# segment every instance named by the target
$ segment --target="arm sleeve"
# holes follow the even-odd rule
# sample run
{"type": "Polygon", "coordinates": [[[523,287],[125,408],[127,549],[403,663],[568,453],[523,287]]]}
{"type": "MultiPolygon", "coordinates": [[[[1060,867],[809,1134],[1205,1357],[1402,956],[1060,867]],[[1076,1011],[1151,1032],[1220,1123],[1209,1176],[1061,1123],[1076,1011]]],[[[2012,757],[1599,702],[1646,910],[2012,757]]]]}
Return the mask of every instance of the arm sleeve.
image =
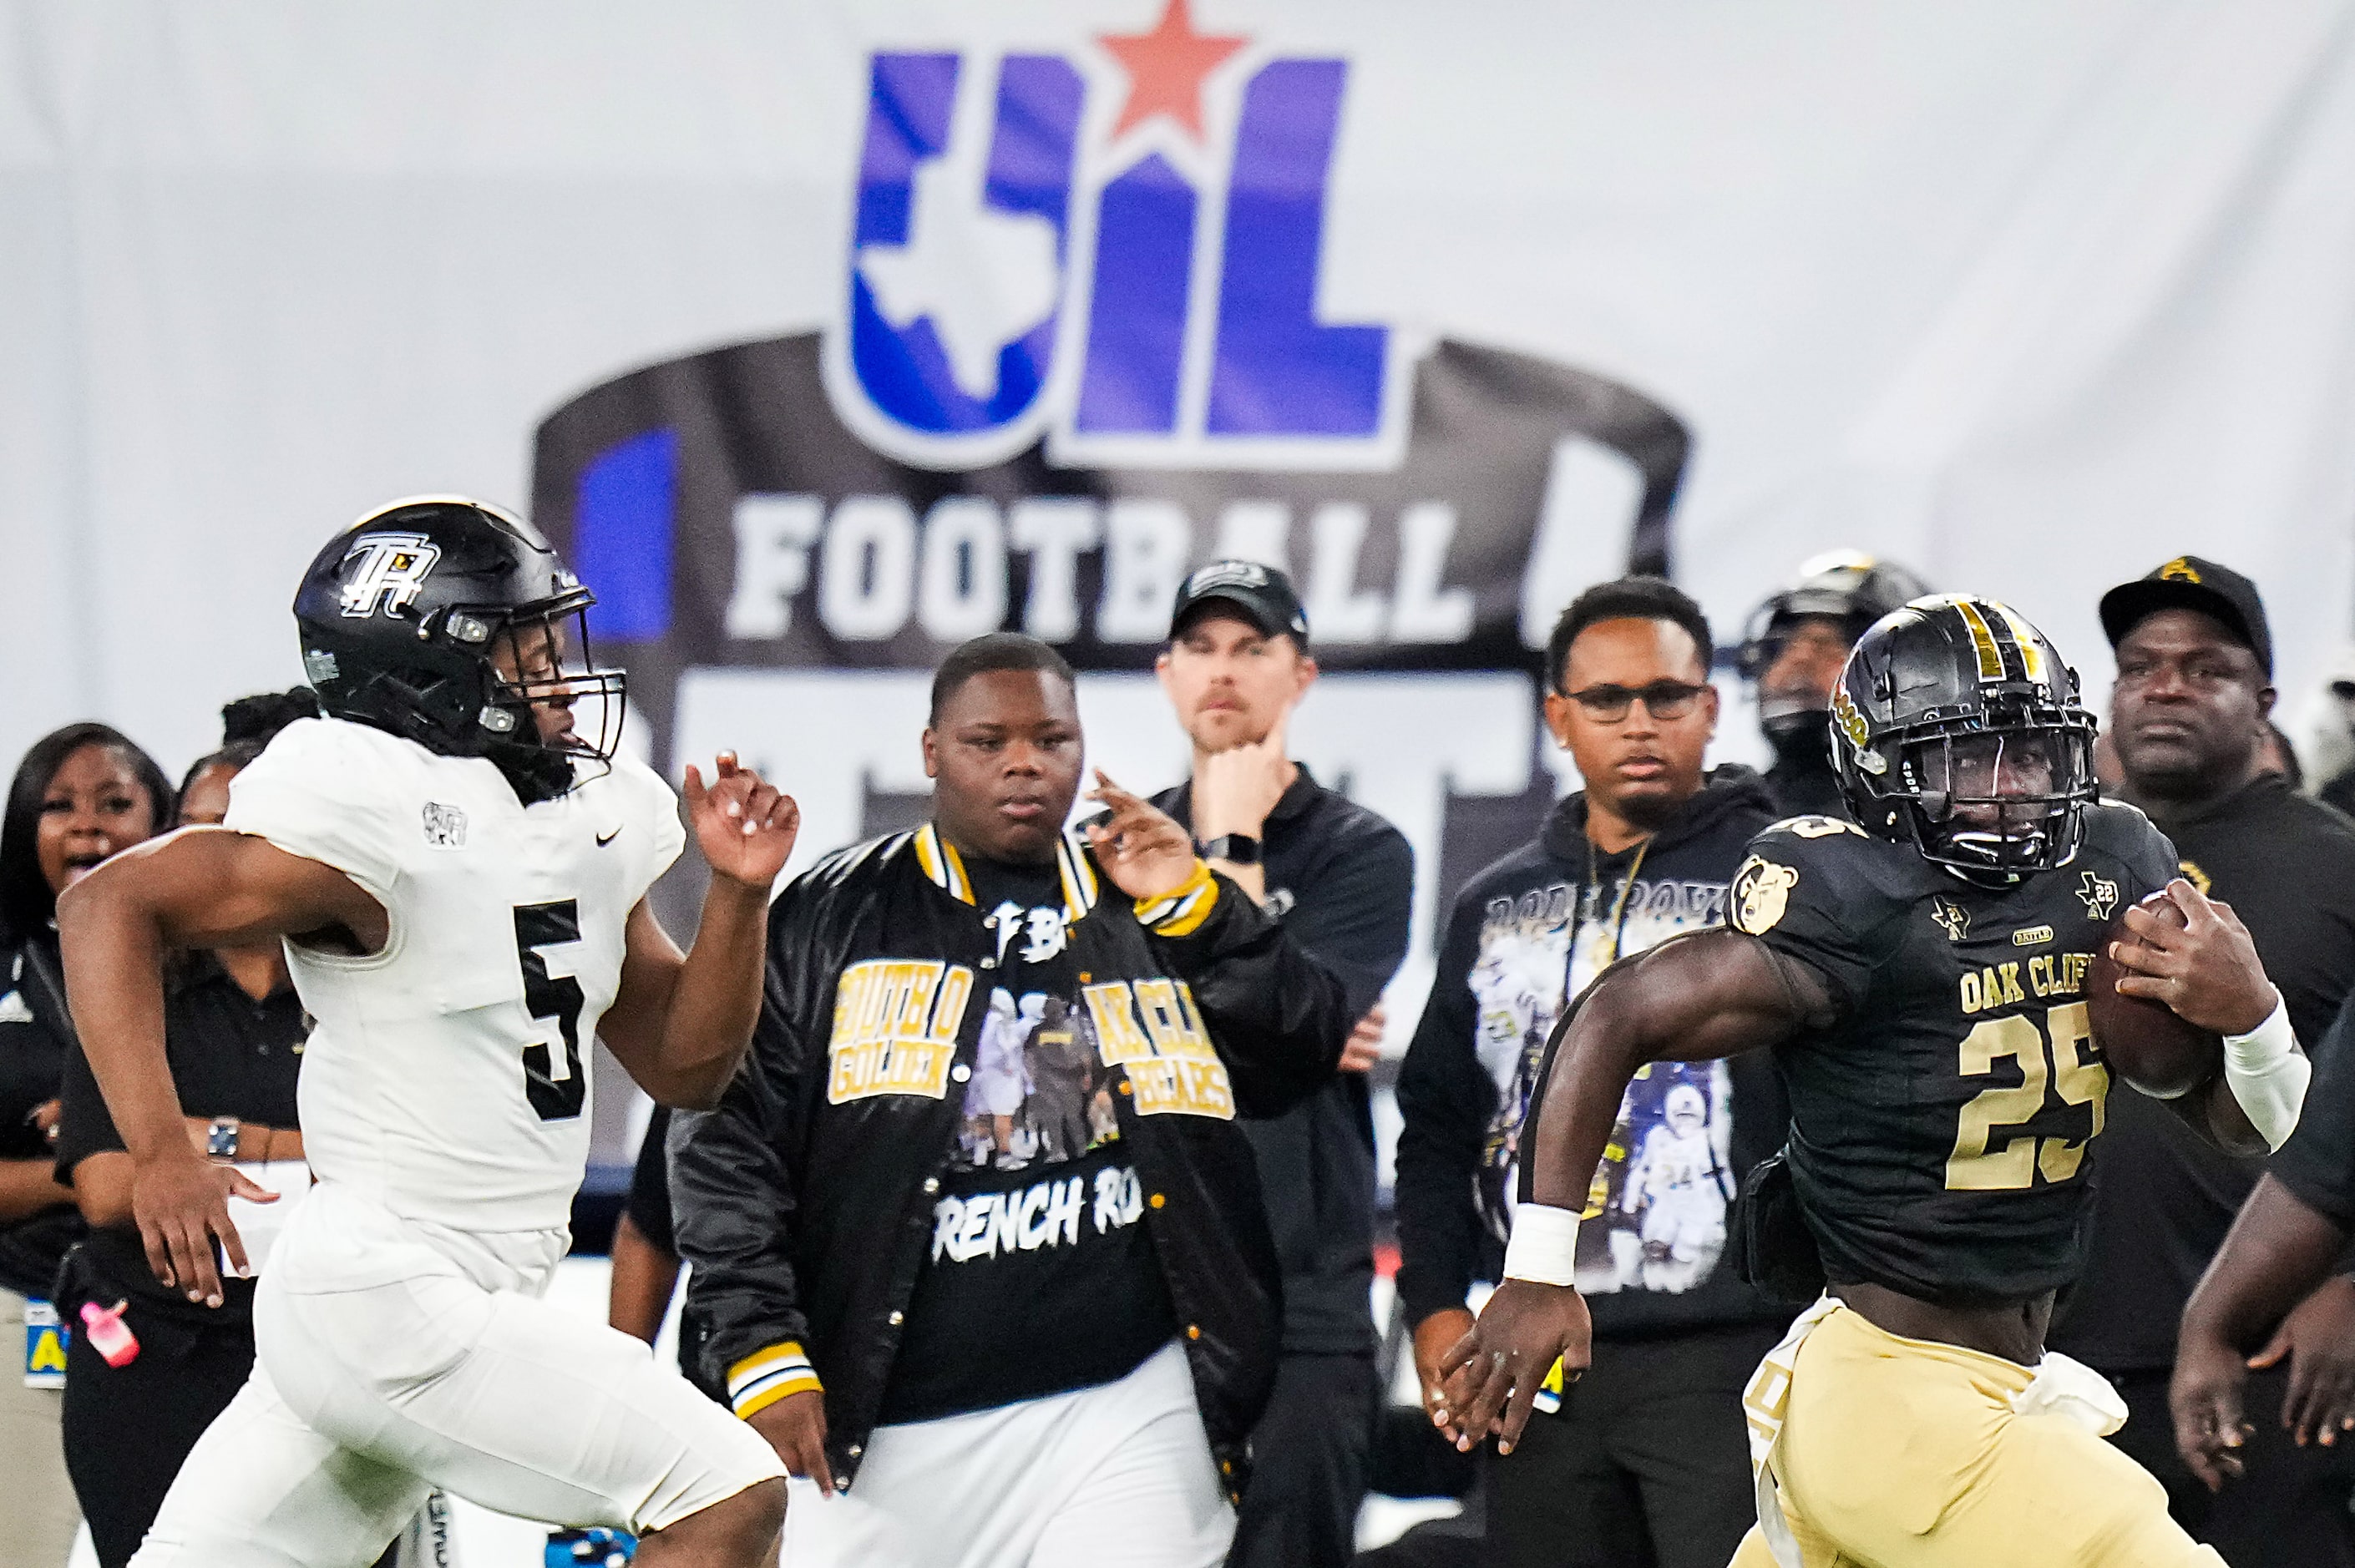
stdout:
{"type": "Polygon", "coordinates": [[[2317,1065],[2295,1131],[2269,1163],[2270,1171],[2297,1197],[2343,1228],[2355,1230],[2355,995],[2350,995],[2313,1054],[2317,1065]]]}
{"type": "Polygon", "coordinates": [[[1484,1231],[1475,1196],[1483,1143],[1497,1104],[1497,1087],[1478,1060],[1476,1038],[1476,1009],[1468,980],[1481,911],[1477,904],[1458,900],[1439,959],[1436,978],[1402,1065],[1396,1096],[1402,1121],[1397,1147],[1394,1199],[1401,1253],[1397,1287],[1410,1322],[1417,1324],[1435,1311],[1464,1306],[1478,1270],[1484,1231]]]}
{"type": "Polygon", "coordinates": [[[1314,959],[1241,891],[1198,861],[1192,880],[1164,898],[1136,901],[1135,912],[1161,961],[1190,988],[1214,1046],[1231,1075],[1240,1112],[1250,1117],[1279,1116],[1330,1081],[1355,1020],[1339,977],[1314,959]]]}
{"type": "MultiPolygon", "coordinates": [[[[232,779],[226,827],[265,839],[284,852],[333,867],[387,906],[400,872],[391,835],[397,824],[388,804],[375,799],[376,761],[350,744],[340,725],[304,719],[281,732],[263,753],[232,779]]],[[[410,823],[411,833],[421,832],[421,823],[410,823]]]]}
{"type": "Polygon", "coordinates": [[[1401,833],[1386,826],[1360,841],[1341,844],[1328,867],[1282,923],[1295,940],[1340,979],[1352,1024],[1371,1010],[1404,959],[1408,948],[1413,878],[1413,853],[1401,833]]]}
{"type": "Polygon", "coordinates": [[[692,1267],[685,1309],[699,1335],[695,1369],[707,1388],[721,1394],[741,1417],[790,1394],[821,1387],[805,1348],[808,1321],[801,1306],[794,1256],[798,1197],[786,1158],[794,1097],[804,1066],[810,1021],[799,1015],[800,988],[788,983],[780,954],[797,965],[812,962],[809,921],[792,917],[811,901],[789,889],[773,920],[766,995],[748,1057],[715,1110],[674,1117],[667,1146],[674,1237],[678,1255],[692,1267]]]}
{"type": "Polygon", "coordinates": [[[1825,981],[1838,1018],[1848,1018],[1862,1003],[1874,971],[1885,957],[1886,934],[1905,906],[1878,886],[1866,860],[1881,847],[1850,824],[1836,819],[1811,816],[1776,824],[1754,838],[1728,890],[1728,924],[1813,969],[1825,981]]]}

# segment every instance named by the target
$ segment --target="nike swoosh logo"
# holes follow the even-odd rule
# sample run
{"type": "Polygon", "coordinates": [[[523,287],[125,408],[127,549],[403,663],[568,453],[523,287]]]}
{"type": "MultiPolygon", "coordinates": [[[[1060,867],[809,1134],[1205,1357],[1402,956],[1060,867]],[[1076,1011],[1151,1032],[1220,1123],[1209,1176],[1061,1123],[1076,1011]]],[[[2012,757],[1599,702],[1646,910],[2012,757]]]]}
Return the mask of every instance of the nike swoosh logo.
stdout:
{"type": "Polygon", "coordinates": [[[597,847],[602,848],[611,842],[623,831],[621,827],[616,827],[609,832],[595,835],[595,841],[597,847]]]}

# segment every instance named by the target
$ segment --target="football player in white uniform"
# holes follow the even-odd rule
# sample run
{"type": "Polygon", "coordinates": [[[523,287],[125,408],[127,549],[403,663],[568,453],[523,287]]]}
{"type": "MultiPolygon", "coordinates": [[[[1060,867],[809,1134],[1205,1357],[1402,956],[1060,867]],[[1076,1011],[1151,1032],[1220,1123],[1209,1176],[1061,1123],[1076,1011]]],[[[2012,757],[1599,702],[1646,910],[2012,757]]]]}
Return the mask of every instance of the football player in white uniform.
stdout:
{"type": "Polygon", "coordinates": [[[496,1510],[553,1522],[636,1530],[643,1564],[747,1565],[772,1561],[785,1499],[782,1466],[762,1437],[654,1361],[642,1342],[540,1301],[560,1256],[591,1137],[586,1048],[600,1034],[641,1086],[669,1105],[712,1105],[745,1052],[762,999],[767,897],[799,826],[796,806],[722,753],[710,785],[687,769],[687,812],[712,876],[693,949],[683,957],[648,912],[644,895],[684,846],[675,796],[648,768],[617,755],[622,677],[586,668],[585,590],[529,527],[479,502],[432,497],[383,507],[333,540],[307,572],[294,606],[307,670],[329,718],[293,725],[239,778],[225,824],[175,833],[86,877],[59,910],[73,1011],[94,1071],[136,1163],[133,1208],[156,1275],[197,1300],[218,1300],[215,1245],[240,1272],[248,1263],[228,1202],[268,1194],[192,1150],[165,1065],[160,966],[166,950],[283,937],[303,1003],[315,1018],[298,1094],[315,1185],[293,1209],[261,1272],[252,1376],[186,1461],[136,1560],[139,1564],[368,1565],[435,1485],[496,1510]],[[576,733],[575,715],[601,719],[595,741],[576,733]]]}

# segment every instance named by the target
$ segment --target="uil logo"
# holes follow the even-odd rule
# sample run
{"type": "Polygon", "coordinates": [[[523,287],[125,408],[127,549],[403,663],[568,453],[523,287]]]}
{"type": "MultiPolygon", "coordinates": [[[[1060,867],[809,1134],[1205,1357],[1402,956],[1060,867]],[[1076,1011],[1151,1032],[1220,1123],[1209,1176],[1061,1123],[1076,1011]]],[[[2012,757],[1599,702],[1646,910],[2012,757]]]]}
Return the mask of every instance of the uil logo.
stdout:
{"type": "Polygon", "coordinates": [[[885,51],[872,56],[840,320],[826,336],[824,369],[829,397],[856,435],[890,456],[932,468],[967,469],[1001,461],[1045,437],[1060,465],[1380,469],[1404,450],[1407,344],[1387,326],[1318,319],[1324,214],[1349,66],[1339,58],[1281,57],[1251,37],[1197,32],[1186,0],[1167,0],[1148,31],[1102,35],[1062,52],[885,51]]]}
{"type": "Polygon", "coordinates": [[[1950,898],[1941,895],[1933,898],[1931,916],[1951,942],[1958,943],[1966,939],[1971,921],[1970,912],[1950,898]]]}
{"type": "Polygon", "coordinates": [[[348,550],[342,564],[349,568],[356,560],[359,565],[347,575],[341,594],[342,615],[353,618],[371,617],[381,604],[388,614],[396,614],[417,598],[440,556],[440,548],[421,535],[410,533],[362,535],[348,550]]]}
{"type": "Polygon", "coordinates": [[[1799,879],[1798,870],[1753,855],[1740,868],[1732,885],[1733,927],[1750,935],[1760,935],[1777,926],[1785,912],[1789,894],[1799,879]]]}
{"type": "Polygon", "coordinates": [[[2118,885],[2089,870],[2083,873],[2080,885],[2076,895],[2084,904],[2090,919],[2106,922],[2118,902],[2121,894],[2118,885]]]}

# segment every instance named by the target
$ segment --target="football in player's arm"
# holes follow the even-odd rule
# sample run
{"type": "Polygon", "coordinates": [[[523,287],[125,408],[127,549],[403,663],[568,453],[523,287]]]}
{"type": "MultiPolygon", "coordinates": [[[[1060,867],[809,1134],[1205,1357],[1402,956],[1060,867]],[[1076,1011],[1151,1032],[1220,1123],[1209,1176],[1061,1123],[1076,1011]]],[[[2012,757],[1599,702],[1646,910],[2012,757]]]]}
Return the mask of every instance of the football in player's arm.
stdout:
{"type": "MultiPolygon", "coordinates": [[[[158,839],[99,868],[59,901],[59,920],[76,1022],[95,1075],[135,1162],[133,1210],[156,1277],[212,1306],[222,1298],[214,1243],[241,1275],[248,1259],[226,1203],[231,1194],[263,1203],[275,1197],[229,1165],[212,1163],[195,1151],[185,1131],[164,1051],[163,957],[169,948],[221,947],[283,938],[327,951],[365,957],[383,950],[392,933],[386,907],[343,872],[229,828],[195,827],[158,839]]],[[[715,1103],[746,1050],[761,1004],[768,892],[790,854],[800,822],[796,804],[722,752],[709,786],[690,764],[684,791],[690,824],[712,874],[694,946],[683,956],[641,899],[629,913],[620,987],[598,1033],[639,1085],[662,1103],[701,1108],[715,1103]]]]}

